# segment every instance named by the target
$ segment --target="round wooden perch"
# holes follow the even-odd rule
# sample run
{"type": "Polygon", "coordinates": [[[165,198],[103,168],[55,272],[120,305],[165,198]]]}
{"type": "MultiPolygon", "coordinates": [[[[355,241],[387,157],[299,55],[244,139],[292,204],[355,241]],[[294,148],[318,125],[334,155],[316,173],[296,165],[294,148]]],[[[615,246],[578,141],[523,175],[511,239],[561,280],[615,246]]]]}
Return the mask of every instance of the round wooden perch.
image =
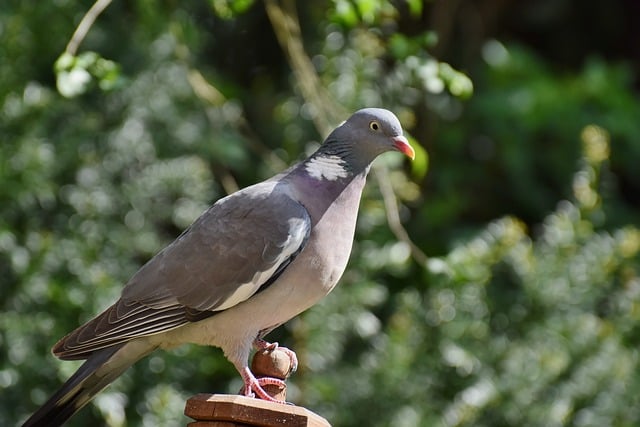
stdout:
{"type": "MultiPolygon", "coordinates": [[[[195,421],[188,424],[188,427],[246,427],[250,426],[261,427],[291,426],[300,427],[331,427],[327,420],[304,408],[293,405],[285,404],[286,394],[286,386],[268,385],[262,388],[272,397],[284,403],[276,403],[238,395],[204,394],[199,394],[188,399],[184,413],[195,421]]],[[[260,351],[253,356],[251,367],[252,371],[256,377],[273,377],[285,380],[290,375],[292,368],[290,359],[285,352],[277,349],[260,351]]]]}

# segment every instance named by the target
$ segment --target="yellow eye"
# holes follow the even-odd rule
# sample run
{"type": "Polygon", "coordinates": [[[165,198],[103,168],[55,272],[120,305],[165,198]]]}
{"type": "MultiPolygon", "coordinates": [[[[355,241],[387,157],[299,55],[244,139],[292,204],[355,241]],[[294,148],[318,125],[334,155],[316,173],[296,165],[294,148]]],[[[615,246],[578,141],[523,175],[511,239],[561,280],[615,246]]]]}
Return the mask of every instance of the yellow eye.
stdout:
{"type": "Polygon", "coordinates": [[[369,125],[370,129],[374,131],[378,131],[380,128],[380,126],[378,122],[376,121],[371,121],[369,125]]]}

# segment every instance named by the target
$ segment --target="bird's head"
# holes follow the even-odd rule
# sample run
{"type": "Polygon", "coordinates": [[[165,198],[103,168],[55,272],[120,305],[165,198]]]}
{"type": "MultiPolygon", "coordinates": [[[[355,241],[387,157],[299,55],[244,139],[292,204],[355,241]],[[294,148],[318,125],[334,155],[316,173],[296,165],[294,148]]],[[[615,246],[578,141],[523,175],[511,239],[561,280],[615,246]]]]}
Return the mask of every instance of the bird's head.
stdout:
{"type": "Polygon", "coordinates": [[[337,155],[349,162],[357,169],[362,166],[366,167],[379,155],[387,151],[398,151],[413,159],[416,153],[403,135],[402,127],[397,117],[388,110],[376,108],[366,108],[357,111],[330,134],[323,145],[324,153],[337,155]]]}

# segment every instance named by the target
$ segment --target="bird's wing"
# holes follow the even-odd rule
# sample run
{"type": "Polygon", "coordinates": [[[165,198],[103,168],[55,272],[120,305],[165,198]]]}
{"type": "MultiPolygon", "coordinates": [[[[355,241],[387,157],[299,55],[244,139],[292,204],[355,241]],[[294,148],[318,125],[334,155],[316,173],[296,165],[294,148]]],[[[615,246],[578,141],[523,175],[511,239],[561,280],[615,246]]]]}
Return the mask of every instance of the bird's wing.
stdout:
{"type": "Polygon", "coordinates": [[[273,282],[304,247],[311,231],[311,220],[305,208],[282,191],[278,191],[278,183],[264,183],[253,186],[220,200],[201,216],[179,237],[140,269],[124,287],[121,299],[99,316],[60,340],[53,350],[56,355],[64,359],[80,359],[88,357],[93,351],[138,337],[166,331],[192,321],[197,321],[242,302],[273,282]]]}

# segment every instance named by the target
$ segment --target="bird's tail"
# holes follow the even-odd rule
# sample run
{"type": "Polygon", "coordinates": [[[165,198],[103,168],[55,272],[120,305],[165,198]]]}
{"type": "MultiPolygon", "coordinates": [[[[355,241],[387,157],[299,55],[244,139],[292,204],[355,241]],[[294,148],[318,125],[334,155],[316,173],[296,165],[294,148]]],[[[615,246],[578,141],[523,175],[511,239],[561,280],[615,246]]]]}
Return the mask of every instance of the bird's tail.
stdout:
{"type": "Polygon", "coordinates": [[[22,427],[51,427],[60,426],[74,414],[88,403],[98,393],[118,377],[131,365],[151,352],[156,349],[145,341],[136,340],[103,349],[93,353],[86,361],[48,401],[43,405],[24,423],[22,427]]]}

